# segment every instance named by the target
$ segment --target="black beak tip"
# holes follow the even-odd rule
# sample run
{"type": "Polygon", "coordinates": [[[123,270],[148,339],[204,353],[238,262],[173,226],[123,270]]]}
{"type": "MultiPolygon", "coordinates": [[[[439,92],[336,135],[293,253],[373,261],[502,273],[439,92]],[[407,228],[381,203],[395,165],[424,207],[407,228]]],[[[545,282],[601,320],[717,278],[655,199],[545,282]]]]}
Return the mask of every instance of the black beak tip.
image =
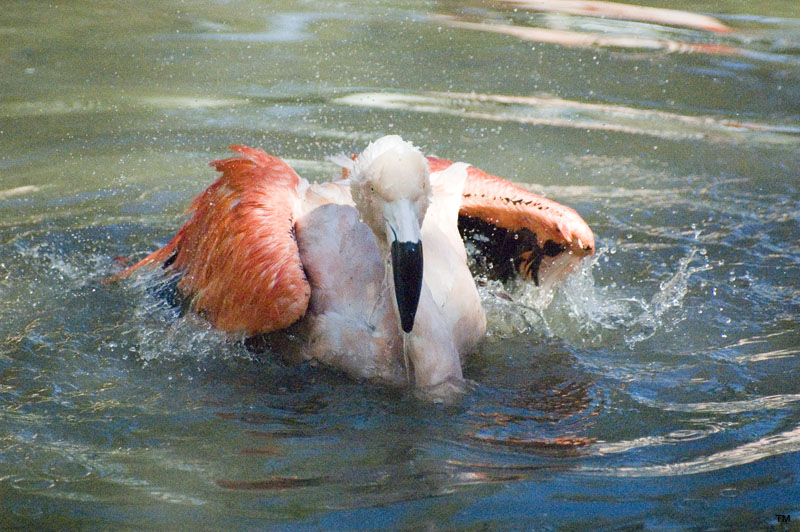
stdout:
{"type": "Polygon", "coordinates": [[[402,330],[406,333],[410,333],[413,329],[414,319],[415,318],[414,314],[405,314],[401,316],[401,326],[402,330]]]}
{"type": "Polygon", "coordinates": [[[421,242],[401,242],[393,241],[391,249],[392,266],[396,300],[400,316],[401,327],[405,333],[410,333],[413,328],[416,313],[420,297],[422,284],[423,265],[422,246],[421,242]]]}

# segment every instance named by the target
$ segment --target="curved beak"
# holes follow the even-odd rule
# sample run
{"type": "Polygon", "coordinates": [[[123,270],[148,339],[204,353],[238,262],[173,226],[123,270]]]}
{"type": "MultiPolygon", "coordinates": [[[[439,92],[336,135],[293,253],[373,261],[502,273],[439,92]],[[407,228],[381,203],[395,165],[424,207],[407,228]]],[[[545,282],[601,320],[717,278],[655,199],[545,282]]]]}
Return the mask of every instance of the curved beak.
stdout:
{"type": "Polygon", "coordinates": [[[412,330],[421,292],[423,275],[423,255],[421,239],[421,232],[416,205],[410,200],[404,199],[384,204],[384,216],[387,226],[387,238],[390,245],[395,295],[398,310],[403,331],[408,333],[412,330]]]}

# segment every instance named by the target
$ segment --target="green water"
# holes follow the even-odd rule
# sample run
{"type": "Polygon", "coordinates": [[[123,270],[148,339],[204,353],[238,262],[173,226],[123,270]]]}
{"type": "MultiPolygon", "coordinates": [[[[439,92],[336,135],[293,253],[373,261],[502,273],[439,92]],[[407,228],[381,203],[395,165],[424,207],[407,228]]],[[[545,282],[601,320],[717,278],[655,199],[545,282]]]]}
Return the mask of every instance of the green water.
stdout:
{"type": "Polygon", "coordinates": [[[781,530],[800,522],[800,12],[797,2],[676,2],[657,6],[713,15],[733,30],[724,34],[673,24],[532,11],[499,3],[405,2],[76,2],[60,4],[5,1],[0,22],[0,530],[781,530]],[[315,181],[337,173],[326,156],[357,151],[386,133],[398,133],[429,152],[525,183],[580,212],[595,231],[599,252],[548,301],[531,286],[483,287],[490,333],[464,369],[475,389],[456,406],[442,407],[310,367],[287,367],[271,354],[254,355],[192,316],[180,316],[160,297],[157,272],[112,286],[99,282],[118,269],[116,257],[141,257],[174,235],[192,198],[215,179],[207,161],[225,156],[230,144],[250,144],[286,158],[301,174],[315,181]],[[503,34],[508,27],[550,30],[595,37],[589,44],[545,42],[551,38],[503,34]]]}

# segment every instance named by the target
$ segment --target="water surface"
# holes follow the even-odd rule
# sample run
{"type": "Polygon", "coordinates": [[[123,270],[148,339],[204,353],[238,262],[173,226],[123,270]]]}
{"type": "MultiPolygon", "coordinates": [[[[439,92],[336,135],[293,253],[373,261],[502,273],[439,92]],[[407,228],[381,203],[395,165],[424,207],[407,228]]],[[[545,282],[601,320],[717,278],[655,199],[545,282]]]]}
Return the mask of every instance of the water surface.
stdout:
{"type": "Polygon", "coordinates": [[[712,16],[725,28],[686,25],[675,20],[619,19],[528,8],[518,3],[239,2],[77,3],[6,2],[0,26],[0,469],[0,529],[9,530],[238,530],[374,529],[557,530],[786,529],[800,521],[800,11],[796,2],[670,2],[657,6],[712,16]],[[180,225],[190,200],[215,178],[206,162],[226,155],[226,146],[243,142],[280,155],[311,180],[326,179],[337,171],[325,156],[356,151],[386,133],[399,133],[431,154],[470,162],[578,209],[597,234],[598,254],[552,295],[526,284],[481,286],[491,332],[464,369],[475,388],[456,406],[432,406],[404,392],[358,383],[313,367],[287,367],[271,354],[255,355],[193,316],[180,316],[160,297],[156,273],[111,286],[100,281],[118,270],[117,257],[139,257],[165,243],[180,225]]]}

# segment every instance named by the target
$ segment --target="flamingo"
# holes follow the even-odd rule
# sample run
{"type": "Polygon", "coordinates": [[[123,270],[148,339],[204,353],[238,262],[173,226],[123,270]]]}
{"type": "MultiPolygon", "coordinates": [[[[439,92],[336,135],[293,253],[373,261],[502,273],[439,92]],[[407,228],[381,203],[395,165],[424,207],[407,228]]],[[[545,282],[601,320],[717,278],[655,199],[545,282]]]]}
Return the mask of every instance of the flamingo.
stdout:
{"type": "Polygon", "coordinates": [[[190,216],[171,241],[116,276],[120,280],[143,266],[157,264],[179,276],[177,287],[192,311],[208,320],[214,327],[245,338],[288,330],[304,340],[296,360],[313,359],[358,378],[399,386],[410,384],[422,390],[463,383],[462,361],[486,334],[486,318],[468,262],[464,239],[471,241],[481,256],[501,277],[516,273],[539,284],[551,283],[567,274],[584,257],[594,252],[594,237],[589,227],[573,209],[536,195],[512,183],[462,163],[425,156],[414,146],[393,134],[374,141],[355,157],[335,160],[343,167],[343,179],[311,185],[279,158],[246,146],[231,146],[235,156],[209,163],[223,174],[189,206],[190,216]]]}

